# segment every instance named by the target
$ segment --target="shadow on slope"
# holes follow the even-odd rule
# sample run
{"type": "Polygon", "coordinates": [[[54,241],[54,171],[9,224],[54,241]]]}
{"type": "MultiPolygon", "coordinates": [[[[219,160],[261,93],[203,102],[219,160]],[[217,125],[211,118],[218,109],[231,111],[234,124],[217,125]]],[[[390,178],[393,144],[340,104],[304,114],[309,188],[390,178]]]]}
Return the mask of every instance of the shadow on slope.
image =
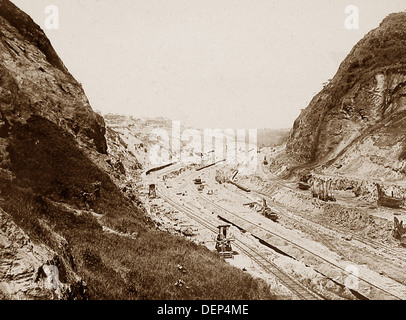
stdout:
{"type": "Polygon", "coordinates": [[[33,116],[24,124],[17,124],[12,127],[8,137],[9,169],[15,176],[14,181],[0,180],[0,204],[27,233],[34,242],[47,244],[63,258],[63,266],[74,271],[87,283],[87,298],[96,299],[275,299],[266,284],[219,260],[216,255],[205,248],[179,237],[155,230],[141,211],[123,196],[107,175],[98,168],[80,151],[72,137],[44,118],[33,116]],[[89,202],[84,201],[82,196],[83,192],[91,193],[95,182],[100,182],[100,195],[89,202]],[[107,233],[102,230],[103,224],[121,233],[107,233]],[[180,272],[177,265],[182,265],[187,272],[180,272]]]}

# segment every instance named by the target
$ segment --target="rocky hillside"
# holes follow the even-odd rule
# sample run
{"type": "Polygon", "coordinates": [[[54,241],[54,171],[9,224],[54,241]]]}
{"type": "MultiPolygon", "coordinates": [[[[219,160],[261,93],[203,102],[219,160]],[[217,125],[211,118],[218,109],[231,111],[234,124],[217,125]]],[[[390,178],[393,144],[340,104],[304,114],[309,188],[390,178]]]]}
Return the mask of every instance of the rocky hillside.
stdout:
{"type": "MultiPolygon", "coordinates": [[[[136,195],[123,192],[122,185],[126,186],[126,169],[136,171],[141,168],[135,157],[133,163],[121,161],[120,157],[131,155],[125,141],[113,129],[106,134],[104,119],[92,110],[80,84],[74,79],[57,55],[42,30],[28,16],[7,0],[0,0],[0,273],[0,299],[222,299],[273,299],[265,283],[257,280],[222,261],[212,252],[185,239],[159,231],[151,222],[136,195]],[[110,140],[113,155],[108,153],[106,135],[110,140]],[[179,272],[179,264],[187,273],[179,272]],[[178,286],[180,278],[185,285],[178,286]]],[[[140,144],[139,153],[146,153],[140,144]]]]}
{"type": "MultiPolygon", "coordinates": [[[[65,179],[63,171],[65,163],[60,152],[67,152],[62,156],[68,159],[75,155],[80,145],[96,152],[106,153],[107,146],[104,134],[105,128],[103,118],[93,112],[81,86],[73,78],[55,52],[46,36],[30,17],[21,11],[9,1],[1,0],[0,5],[0,206],[0,290],[3,296],[13,298],[78,298],[86,296],[86,289],[83,281],[74,271],[73,257],[67,245],[67,239],[56,233],[44,218],[35,217],[35,213],[47,209],[51,210],[53,203],[62,199],[65,191],[65,198],[70,198],[71,186],[75,183],[78,189],[75,196],[79,199],[86,186],[76,182],[74,171],[71,182],[65,179]],[[50,265],[55,265],[58,269],[59,285],[54,286],[47,280],[56,278],[50,265]],[[40,242],[38,237],[43,237],[40,242]]],[[[70,168],[74,169],[74,164],[70,164],[70,168]]]]}
{"type": "Polygon", "coordinates": [[[341,65],[336,75],[312,101],[295,122],[287,144],[287,153],[299,164],[314,163],[327,165],[331,172],[367,176],[374,178],[384,177],[390,179],[398,179],[405,176],[406,162],[406,133],[404,125],[406,118],[406,13],[395,13],[385,18],[378,28],[371,31],[356,45],[341,65]]]}

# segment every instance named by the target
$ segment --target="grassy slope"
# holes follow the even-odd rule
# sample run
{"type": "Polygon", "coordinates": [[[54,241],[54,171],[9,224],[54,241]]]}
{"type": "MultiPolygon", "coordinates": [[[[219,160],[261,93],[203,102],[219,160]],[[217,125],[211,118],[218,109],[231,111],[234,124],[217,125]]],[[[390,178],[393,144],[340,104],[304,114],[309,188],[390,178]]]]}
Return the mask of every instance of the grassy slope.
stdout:
{"type": "Polygon", "coordinates": [[[12,128],[9,138],[10,169],[17,177],[12,183],[0,179],[0,196],[4,199],[0,204],[29,235],[33,241],[47,244],[60,254],[64,254],[63,250],[54,241],[53,232],[60,234],[68,241],[70,251],[74,258],[74,269],[88,284],[90,299],[271,299],[275,298],[269,291],[265,283],[254,279],[248,275],[218,259],[215,254],[182,238],[163,233],[152,227],[140,210],[136,208],[123,196],[105,173],[100,171],[77,147],[73,138],[45,119],[35,116],[29,119],[27,125],[16,125],[12,128]],[[103,215],[102,223],[119,231],[137,234],[137,240],[103,232],[100,224],[95,217],[90,214],[77,215],[56,205],[55,201],[65,203],[76,209],[84,209],[85,207],[80,195],[83,190],[91,191],[92,183],[101,181],[101,197],[93,203],[92,209],[103,215]],[[188,271],[184,274],[178,271],[177,264],[182,265],[188,271]],[[180,279],[186,284],[181,287],[173,285],[180,279]]]}

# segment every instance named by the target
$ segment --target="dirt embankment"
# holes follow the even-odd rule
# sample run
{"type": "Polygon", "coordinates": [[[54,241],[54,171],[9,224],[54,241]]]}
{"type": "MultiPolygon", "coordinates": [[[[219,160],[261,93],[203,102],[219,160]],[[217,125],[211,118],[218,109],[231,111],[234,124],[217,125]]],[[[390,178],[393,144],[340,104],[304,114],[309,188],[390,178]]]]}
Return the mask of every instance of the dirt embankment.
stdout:
{"type": "MultiPolygon", "coordinates": [[[[258,191],[265,195],[269,195],[276,203],[284,206],[293,212],[313,220],[321,221],[333,227],[338,227],[349,232],[355,232],[362,236],[386,242],[392,242],[393,218],[394,214],[398,214],[397,210],[389,209],[377,206],[377,195],[376,188],[372,183],[344,178],[333,180],[335,189],[336,202],[327,202],[314,198],[311,193],[311,190],[307,191],[299,190],[296,183],[289,181],[278,180],[275,182],[258,177],[240,177],[241,183],[245,186],[251,188],[254,192],[258,191]]],[[[389,194],[392,189],[395,190],[394,194],[399,195],[402,189],[391,188],[389,186],[384,189],[389,194]]],[[[403,219],[402,214],[399,218],[403,219]]]]}
{"type": "Polygon", "coordinates": [[[391,234],[393,227],[393,223],[387,219],[372,215],[367,212],[367,210],[362,210],[358,208],[352,208],[344,207],[339,204],[328,203],[323,206],[323,211],[319,216],[333,224],[339,225],[358,234],[358,235],[374,239],[393,242],[391,234]]]}
{"type": "Polygon", "coordinates": [[[386,182],[378,180],[368,179],[363,179],[345,176],[339,176],[319,174],[311,174],[308,180],[311,184],[312,179],[318,178],[324,180],[331,180],[335,191],[352,191],[355,197],[359,197],[363,200],[367,200],[372,204],[378,200],[378,184],[382,189],[383,193],[390,197],[401,198],[406,198],[406,187],[398,184],[394,182],[386,182]]]}

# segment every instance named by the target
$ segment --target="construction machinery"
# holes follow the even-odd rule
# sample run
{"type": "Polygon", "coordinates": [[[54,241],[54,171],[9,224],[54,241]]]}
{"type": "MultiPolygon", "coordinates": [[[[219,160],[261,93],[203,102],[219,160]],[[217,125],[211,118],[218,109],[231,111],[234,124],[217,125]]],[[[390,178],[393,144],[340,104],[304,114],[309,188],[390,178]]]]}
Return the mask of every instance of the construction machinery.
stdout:
{"type": "Polygon", "coordinates": [[[310,189],[311,187],[308,183],[300,181],[298,185],[299,189],[304,190],[306,191],[310,189]]]}
{"type": "Polygon", "coordinates": [[[336,199],[333,192],[333,182],[331,178],[329,179],[325,179],[317,177],[313,177],[312,180],[312,184],[311,186],[313,197],[318,198],[321,200],[326,202],[331,201],[335,202],[337,200],[336,199]]]}
{"type": "Polygon", "coordinates": [[[216,239],[216,243],[215,248],[220,255],[221,258],[226,259],[233,259],[233,251],[232,249],[231,242],[235,240],[231,238],[229,234],[229,230],[231,226],[232,225],[219,225],[218,228],[219,231],[216,239]]]}
{"type": "Polygon", "coordinates": [[[155,199],[157,196],[156,189],[156,185],[154,184],[150,184],[149,187],[149,198],[151,199],[155,199]]]}
{"type": "Polygon", "coordinates": [[[393,191],[391,196],[386,195],[382,188],[379,184],[376,184],[378,193],[378,198],[377,202],[378,206],[382,206],[391,208],[398,209],[403,205],[404,199],[402,198],[397,198],[393,196],[393,191]]]}
{"type": "Polygon", "coordinates": [[[234,185],[238,188],[248,193],[249,193],[252,191],[248,188],[247,188],[236,182],[231,180],[228,180],[229,183],[234,185]]]}
{"type": "Polygon", "coordinates": [[[250,203],[243,204],[243,206],[247,206],[251,208],[251,209],[256,207],[254,206],[258,204],[257,202],[252,202],[250,203]]]}
{"type": "Polygon", "coordinates": [[[406,247],[406,227],[403,226],[403,221],[399,221],[395,216],[394,218],[394,222],[393,237],[398,240],[400,241],[402,246],[406,247]]]}
{"type": "Polygon", "coordinates": [[[267,202],[265,198],[262,198],[262,202],[258,201],[244,204],[244,206],[246,206],[252,209],[256,210],[256,212],[257,212],[269,219],[270,219],[275,222],[277,221],[279,217],[278,216],[267,204],[267,202]]]}
{"type": "Polygon", "coordinates": [[[269,207],[268,206],[265,198],[263,198],[262,207],[260,211],[262,215],[271,220],[275,222],[278,220],[278,216],[277,213],[273,212],[271,208],[269,207]]]}
{"type": "Polygon", "coordinates": [[[227,180],[227,178],[226,178],[224,173],[220,170],[216,170],[216,175],[215,179],[217,183],[222,184],[226,182],[227,180]]]}

